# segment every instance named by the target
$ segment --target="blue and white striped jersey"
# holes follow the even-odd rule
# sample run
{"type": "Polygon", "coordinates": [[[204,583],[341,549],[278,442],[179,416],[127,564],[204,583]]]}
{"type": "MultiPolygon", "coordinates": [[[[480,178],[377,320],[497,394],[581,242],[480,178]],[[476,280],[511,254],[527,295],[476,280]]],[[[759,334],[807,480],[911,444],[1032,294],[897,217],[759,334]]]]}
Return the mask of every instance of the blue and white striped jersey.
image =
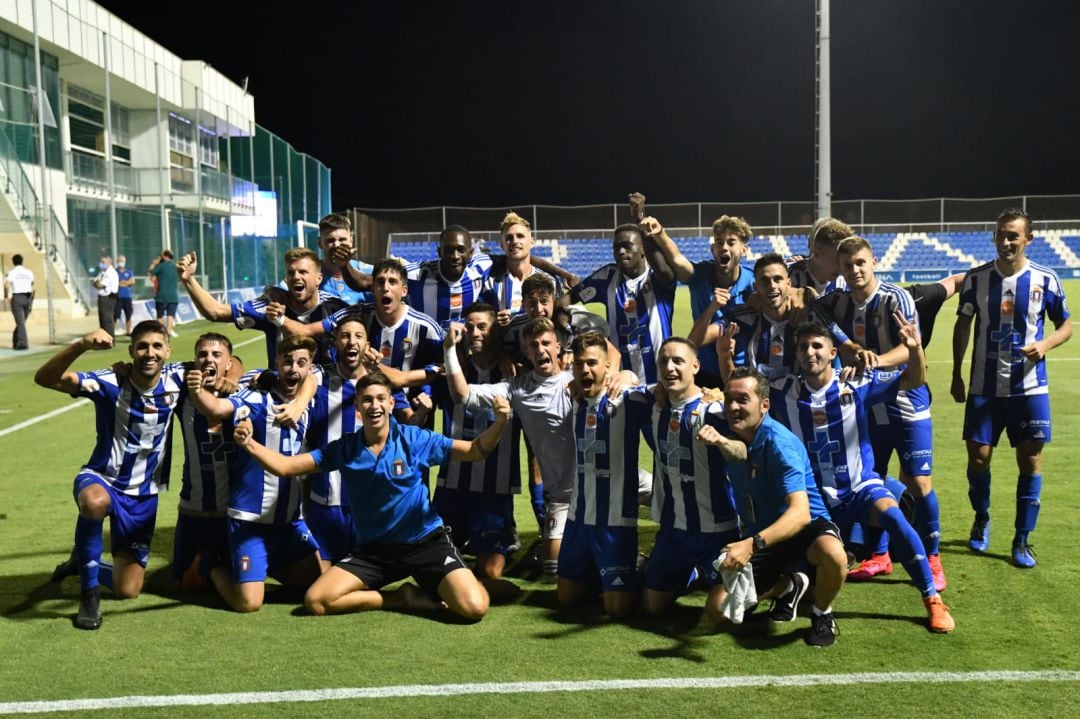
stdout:
{"type": "MultiPolygon", "coordinates": [[[[830,292],[815,302],[813,308],[826,319],[834,323],[839,331],[838,340],[844,335],[863,347],[880,355],[901,344],[898,325],[892,315],[898,310],[909,323],[919,324],[912,294],[893,284],[879,281],[878,286],[865,303],[859,304],[848,289],[830,292]]],[[[928,388],[924,385],[915,389],[898,392],[895,401],[874,404],[871,410],[873,424],[887,424],[887,414],[906,422],[930,419],[930,398],[928,388]]],[[[881,367],[882,370],[891,370],[897,367],[881,367]]]]}
{"type": "Polygon", "coordinates": [[[874,469],[875,464],[866,407],[895,398],[901,373],[895,370],[887,372],[874,370],[855,380],[843,382],[835,373],[831,381],[815,392],[794,374],[772,381],[770,396],[770,415],[793,432],[806,447],[822,497],[830,508],[838,506],[865,486],[884,483],[874,469]]]}
{"type": "MultiPolygon", "coordinates": [[[[490,495],[507,495],[520,493],[520,449],[521,427],[519,419],[516,415],[504,428],[496,448],[485,460],[474,462],[448,460],[440,465],[437,482],[440,487],[490,495]]],[[[440,378],[433,386],[434,398],[443,411],[443,434],[453,439],[473,440],[495,421],[494,413],[489,407],[468,408],[462,403],[453,402],[444,379],[440,378]]],[[[481,370],[470,358],[461,364],[469,385],[498,383],[505,379],[498,365],[481,370]]]]}
{"type": "Polygon", "coordinates": [[[767,378],[778,378],[790,373],[795,365],[796,348],[795,327],[786,319],[775,322],[748,305],[742,304],[726,309],[721,319],[712,321],[723,331],[727,323],[735,323],[739,328],[735,338],[735,351],[732,358],[735,366],[751,366],[767,378]]]}
{"type": "MultiPolygon", "coordinates": [[[[523,279],[519,280],[509,272],[505,271],[499,275],[489,274],[486,286],[490,297],[494,299],[496,308],[500,310],[507,310],[515,314],[522,311],[522,304],[521,287],[523,279]]],[[[556,298],[562,295],[564,290],[562,280],[557,277],[548,275],[554,281],[556,298]]],[[[531,274],[547,274],[533,266],[531,274]]]]}
{"type": "MultiPolygon", "coordinates": [[[[230,495],[227,513],[230,518],[262,524],[284,525],[300,518],[300,487],[298,478],[278,476],[266,471],[246,452],[239,451],[230,481],[230,495]]],[[[246,418],[252,420],[254,440],[288,457],[301,453],[303,439],[308,423],[308,415],[303,415],[295,428],[285,428],[274,424],[272,405],[287,402],[274,393],[245,389],[227,399],[234,406],[233,425],[246,418]]]]}
{"type": "Polygon", "coordinates": [[[796,288],[813,287],[820,297],[833,291],[846,289],[847,285],[843,275],[838,274],[834,280],[818,280],[810,270],[808,257],[795,262],[789,263],[787,267],[791,285],[796,288]]]}
{"type": "MultiPolygon", "coordinates": [[[[383,326],[376,313],[374,304],[360,306],[359,311],[366,318],[366,326],[370,345],[382,354],[382,364],[401,370],[419,369],[441,364],[443,332],[436,321],[431,317],[407,305],[399,322],[389,327],[383,326]]],[[[354,311],[346,308],[323,320],[322,324],[327,334],[332,334],[341,318],[354,311]]]]}
{"type": "Polygon", "coordinates": [[[1042,394],[1048,391],[1045,358],[1035,362],[1026,359],[1020,352],[1020,348],[1044,338],[1044,321],[1048,316],[1055,325],[1064,322],[1070,315],[1061,282],[1053,270],[1029,261],[1024,269],[1008,277],[1001,275],[992,262],[970,270],[965,277],[960,292],[958,314],[975,318],[975,334],[969,392],[974,396],[1001,397],[1042,394]]]}
{"type": "Polygon", "coordinates": [[[696,439],[697,430],[704,424],[710,424],[722,432],[729,433],[721,402],[706,403],[699,395],[681,403],[671,403],[667,406],[654,405],[651,418],[655,445],[654,480],[652,515],[662,529],[671,528],[694,532],[724,532],[737,530],[738,524],[731,486],[728,479],[726,462],[719,449],[705,444],[696,439]]]}
{"type": "Polygon", "coordinates": [[[96,429],[96,443],[91,457],[81,470],[97,475],[117,491],[127,495],[142,496],[153,495],[168,484],[171,461],[171,421],[183,391],[185,371],[181,363],[166,364],[156,385],[143,393],[127,379],[121,381],[111,369],[77,373],[79,386],[73,395],[90,399],[95,407],[96,429]]]}
{"type": "MultiPolygon", "coordinates": [[[[356,380],[344,378],[333,364],[320,368],[318,375],[320,383],[308,414],[308,424],[304,439],[305,452],[322,447],[344,435],[360,430],[362,423],[355,409],[356,380]]],[[[342,506],[341,478],[340,471],[319,472],[309,475],[309,496],[312,501],[325,506],[342,506]]]]}
{"type": "Polygon", "coordinates": [[[599,269],[571,290],[570,296],[573,302],[599,302],[605,304],[609,329],[608,335],[622,354],[622,369],[632,370],[643,383],[655,383],[657,379],[657,353],[662,342],[672,335],[672,322],[676,284],[659,284],[651,266],[636,278],[627,277],[612,263],[599,269]]]}
{"type": "Polygon", "coordinates": [[[489,255],[480,253],[472,256],[466,265],[462,275],[457,281],[449,281],[440,273],[440,260],[436,259],[407,265],[408,302],[413,308],[435,319],[445,333],[451,323],[463,321],[462,312],[474,302],[481,301],[496,305],[494,294],[485,288],[492,263],[489,255]]]}
{"type": "MultiPolygon", "coordinates": [[[[231,309],[234,323],[238,329],[256,329],[265,333],[266,339],[267,362],[270,367],[274,365],[277,343],[284,339],[283,330],[266,319],[265,308],[270,302],[264,295],[251,300],[233,303],[231,309]]],[[[301,315],[296,314],[291,308],[286,307],[285,316],[304,324],[309,324],[323,321],[335,313],[349,308],[344,302],[320,289],[319,294],[320,302],[312,309],[301,315]]],[[[328,336],[317,339],[318,351],[314,360],[317,364],[333,362],[331,350],[332,339],[328,336]]]]}
{"type": "MultiPolygon", "coordinates": [[[[179,419],[185,447],[184,461],[179,508],[189,514],[209,516],[224,516],[228,505],[230,475],[238,450],[233,441],[233,424],[227,421],[221,423],[211,430],[211,422],[199,412],[185,387],[178,406],[179,419]]],[[[261,370],[249,370],[239,380],[240,388],[247,387],[260,374],[261,370]]]]}
{"type": "Polygon", "coordinates": [[[588,526],[605,527],[633,527],[637,525],[638,507],[638,453],[642,429],[651,417],[652,393],[641,387],[626,391],[618,403],[611,402],[605,393],[593,398],[582,398],[574,404],[574,421],[577,461],[577,477],[570,500],[569,518],[588,526]]]}

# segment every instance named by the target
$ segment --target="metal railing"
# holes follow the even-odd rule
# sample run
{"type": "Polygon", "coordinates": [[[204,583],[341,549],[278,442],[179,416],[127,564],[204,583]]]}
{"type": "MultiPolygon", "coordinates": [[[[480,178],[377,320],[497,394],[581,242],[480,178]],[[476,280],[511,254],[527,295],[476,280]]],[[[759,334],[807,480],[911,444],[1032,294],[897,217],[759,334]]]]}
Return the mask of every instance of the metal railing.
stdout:
{"type": "Polygon", "coordinates": [[[90,291],[92,280],[79,256],[74,243],[63,227],[55,211],[50,208],[49,227],[48,235],[51,240],[49,255],[53,265],[65,284],[70,288],[76,301],[81,302],[88,311],[96,305],[96,293],[90,291]]]}
{"type": "Polygon", "coordinates": [[[36,244],[41,250],[41,237],[36,231],[34,220],[37,204],[37,196],[32,183],[18,158],[16,149],[6,131],[0,126],[0,169],[3,173],[3,193],[13,200],[14,209],[25,229],[34,235],[36,244]]]}

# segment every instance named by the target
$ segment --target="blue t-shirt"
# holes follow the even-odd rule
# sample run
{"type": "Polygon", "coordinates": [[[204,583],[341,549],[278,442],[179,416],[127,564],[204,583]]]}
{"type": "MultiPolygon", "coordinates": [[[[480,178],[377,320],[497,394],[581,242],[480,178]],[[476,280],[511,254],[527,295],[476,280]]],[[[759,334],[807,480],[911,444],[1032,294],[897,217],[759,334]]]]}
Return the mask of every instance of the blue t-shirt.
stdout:
{"type": "MultiPolygon", "coordinates": [[[[716,286],[715,281],[715,260],[707,260],[694,263],[694,272],[688,283],[690,294],[693,321],[704,312],[713,300],[713,290],[716,286]]],[[[738,278],[729,289],[730,297],[727,308],[746,303],[746,299],[753,291],[754,281],[753,266],[742,261],[738,278]]],[[[699,349],[699,359],[703,373],[719,376],[719,363],[714,344],[708,344],[699,349]]],[[[721,311],[714,314],[713,320],[721,319],[721,311]]]]}
{"type": "Polygon", "coordinates": [[[352,510],[353,540],[357,547],[376,541],[387,543],[413,543],[441,526],[442,520],[430,504],[428,487],[424,479],[428,467],[440,464],[449,458],[453,440],[425,429],[401,424],[391,419],[389,436],[383,449],[377,457],[369,450],[362,431],[346,435],[311,453],[321,472],[340,471],[345,500],[352,510]]]}
{"type": "Polygon", "coordinates": [[[818,490],[810,460],[804,445],[792,432],[766,414],[749,448],[747,462],[728,462],[728,475],[731,482],[744,536],[750,536],[773,524],[787,508],[787,495],[801,491],[807,492],[811,519],[830,517],[818,490]]]}
{"type": "MultiPolygon", "coordinates": [[[[130,268],[117,268],[118,279],[121,283],[132,280],[134,276],[133,272],[130,268]]],[[[120,284],[118,291],[118,297],[122,299],[125,298],[133,298],[133,286],[120,284]]]]}

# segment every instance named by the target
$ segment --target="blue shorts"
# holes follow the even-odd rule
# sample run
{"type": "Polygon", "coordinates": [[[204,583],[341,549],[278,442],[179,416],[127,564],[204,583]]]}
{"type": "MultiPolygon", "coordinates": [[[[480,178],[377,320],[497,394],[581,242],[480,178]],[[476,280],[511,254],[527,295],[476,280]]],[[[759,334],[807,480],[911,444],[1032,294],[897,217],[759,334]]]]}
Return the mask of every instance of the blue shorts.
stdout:
{"type": "Polygon", "coordinates": [[[655,544],[649,556],[645,579],[646,589],[663,592],[684,590],[692,569],[697,568],[701,579],[710,587],[720,582],[721,578],[712,565],[723,547],[739,538],[737,531],[713,533],[690,533],[683,530],[661,528],[657,534],[655,544]]]}
{"type": "Polygon", "coordinates": [[[442,518],[445,525],[451,528],[453,541],[460,548],[468,538],[472,554],[506,554],[513,541],[515,525],[513,517],[513,496],[481,493],[443,487],[436,487],[433,500],[433,506],[442,518]]]}
{"type": "Polygon", "coordinates": [[[196,516],[179,512],[175,530],[172,565],[174,579],[180,581],[186,571],[192,564],[199,553],[220,557],[228,556],[229,544],[225,516],[196,516]]]}
{"type": "Polygon", "coordinates": [[[166,316],[176,317],[179,302],[164,302],[155,300],[155,309],[156,317],[160,319],[166,316]]]}
{"type": "Polygon", "coordinates": [[[351,511],[344,505],[328,506],[310,500],[305,506],[305,520],[319,546],[319,554],[321,559],[332,562],[337,562],[347,555],[353,545],[351,511]]]}
{"type": "Polygon", "coordinates": [[[637,591],[639,585],[637,574],[637,527],[599,527],[586,525],[575,520],[567,520],[558,558],[558,577],[577,582],[592,582],[599,578],[604,591],[637,591]]]}
{"type": "Polygon", "coordinates": [[[1048,393],[1000,398],[970,395],[966,403],[963,433],[963,438],[984,445],[996,446],[1003,429],[1007,432],[1011,447],[1027,441],[1049,443],[1051,439],[1051,418],[1048,393]]]}
{"type": "Polygon", "coordinates": [[[232,553],[232,577],[235,582],[265,581],[267,575],[286,568],[318,551],[318,545],[303,519],[282,525],[263,524],[228,518],[228,532],[232,553]]]}
{"type": "Polygon", "coordinates": [[[114,313],[114,320],[119,320],[122,314],[129,320],[133,317],[133,301],[131,297],[118,297],[114,313]]]}
{"type": "Polygon", "coordinates": [[[834,523],[839,529],[845,542],[849,540],[852,525],[858,522],[869,527],[869,517],[876,502],[881,499],[899,500],[882,485],[868,485],[863,487],[857,492],[851,494],[839,505],[829,507],[829,513],[834,523]]]}
{"type": "Polygon", "coordinates": [[[890,413],[888,425],[871,425],[871,443],[876,463],[875,472],[882,476],[886,476],[891,453],[895,450],[900,460],[901,471],[909,476],[927,476],[933,473],[933,422],[930,418],[905,422],[890,413]]]}
{"type": "Polygon", "coordinates": [[[155,526],[158,501],[157,495],[148,495],[134,496],[124,494],[116,490],[97,474],[84,472],[77,475],[74,481],[73,494],[76,502],[81,491],[91,484],[97,484],[105,488],[110,498],[110,507],[108,513],[110,521],[110,550],[113,555],[123,552],[133,556],[144,569],[146,567],[155,526]]]}

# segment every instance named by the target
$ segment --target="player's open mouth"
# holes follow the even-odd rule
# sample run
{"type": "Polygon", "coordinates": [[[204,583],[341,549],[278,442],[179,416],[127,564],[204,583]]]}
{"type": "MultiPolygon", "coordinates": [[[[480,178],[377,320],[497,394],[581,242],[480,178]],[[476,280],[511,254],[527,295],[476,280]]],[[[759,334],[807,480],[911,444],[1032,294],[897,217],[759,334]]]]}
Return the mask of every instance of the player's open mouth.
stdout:
{"type": "Polygon", "coordinates": [[[299,283],[295,283],[291,286],[291,290],[294,295],[300,295],[304,293],[307,289],[306,284],[301,282],[299,283]]]}
{"type": "Polygon", "coordinates": [[[345,358],[351,361],[357,360],[360,355],[359,349],[356,347],[350,347],[345,350],[344,354],[345,358]]]}
{"type": "Polygon", "coordinates": [[[380,298],[380,302],[383,307],[390,307],[393,303],[393,298],[388,295],[385,295],[380,298]]]}
{"type": "Polygon", "coordinates": [[[594,386],[595,382],[592,378],[584,377],[580,380],[580,384],[583,390],[589,390],[594,386]]]}
{"type": "Polygon", "coordinates": [[[204,376],[207,377],[212,378],[216,376],[217,370],[216,365],[209,363],[204,363],[200,369],[204,376]]]}
{"type": "Polygon", "coordinates": [[[299,375],[291,374],[287,374],[282,377],[282,382],[285,389],[290,390],[294,389],[299,386],[301,380],[299,375]]]}

